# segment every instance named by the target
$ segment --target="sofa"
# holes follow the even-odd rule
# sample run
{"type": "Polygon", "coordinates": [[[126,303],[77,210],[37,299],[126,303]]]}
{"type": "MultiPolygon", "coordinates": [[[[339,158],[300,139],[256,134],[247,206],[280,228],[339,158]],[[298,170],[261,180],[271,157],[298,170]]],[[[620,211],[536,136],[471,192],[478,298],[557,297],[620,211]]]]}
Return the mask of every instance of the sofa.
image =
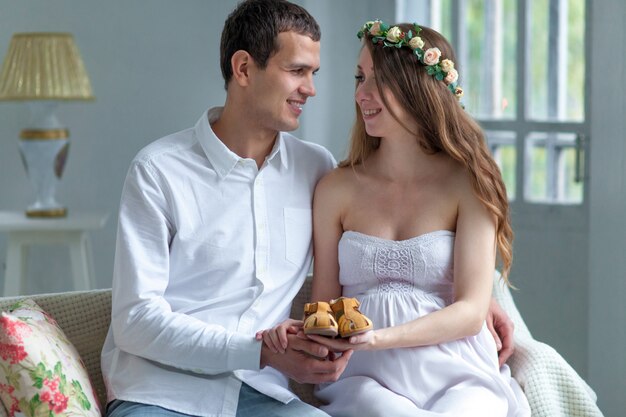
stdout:
{"type": "MultiPolygon", "coordinates": [[[[553,348],[533,338],[516,307],[508,287],[503,284],[496,274],[494,278],[494,296],[515,323],[515,352],[508,362],[513,376],[525,391],[531,407],[533,417],[584,416],[603,416],[596,404],[596,396],[592,390],[553,348]]],[[[0,310],[6,310],[18,300],[28,298],[34,300],[39,306],[53,317],[81,356],[100,402],[104,404],[107,398],[100,368],[100,353],[109,325],[111,309],[111,289],[106,289],[85,291],[77,291],[53,294],[0,298],[0,310]]],[[[302,400],[315,405],[320,405],[313,393],[313,386],[309,384],[300,384],[290,381],[291,388],[302,400]]],[[[294,302],[292,310],[292,317],[301,317],[303,304],[310,299],[310,280],[307,280],[294,302]]],[[[8,417],[7,409],[0,403],[0,417],[8,417]]]]}

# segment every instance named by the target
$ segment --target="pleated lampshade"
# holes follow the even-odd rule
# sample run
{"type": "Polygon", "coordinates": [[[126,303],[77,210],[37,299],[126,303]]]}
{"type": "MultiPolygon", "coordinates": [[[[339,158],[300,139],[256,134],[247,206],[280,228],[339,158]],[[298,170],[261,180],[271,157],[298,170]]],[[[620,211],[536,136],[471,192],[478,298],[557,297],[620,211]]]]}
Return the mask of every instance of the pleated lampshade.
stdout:
{"type": "Polygon", "coordinates": [[[36,100],[90,100],[94,98],[88,76],[72,35],[68,33],[17,33],[12,37],[0,75],[0,100],[15,100],[19,101],[36,100]]]}

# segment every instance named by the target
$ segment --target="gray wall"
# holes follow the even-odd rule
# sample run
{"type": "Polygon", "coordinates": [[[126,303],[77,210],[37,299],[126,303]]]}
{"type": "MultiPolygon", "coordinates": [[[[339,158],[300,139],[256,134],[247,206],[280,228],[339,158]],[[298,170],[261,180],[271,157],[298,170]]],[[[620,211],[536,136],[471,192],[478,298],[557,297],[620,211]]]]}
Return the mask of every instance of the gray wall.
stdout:
{"type": "Polygon", "coordinates": [[[591,3],[593,33],[590,56],[591,62],[611,62],[612,71],[591,77],[591,140],[592,146],[591,163],[589,250],[589,338],[588,343],[589,367],[588,380],[598,393],[600,405],[606,416],[624,416],[626,408],[626,213],[626,142],[624,137],[626,130],[626,98],[622,91],[626,76],[626,26],[626,3],[619,1],[602,2],[596,1],[591,3]]]}
{"type": "MultiPolygon", "coordinates": [[[[128,164],[138,150],[156,138],[192,125],[207,107],[221,104],[225,96],[218,64],[220,31],[226,16],[237,0],[187,0],[178,2],[165,0],[55,0],[30,0],[26,1],[0,0],[0,57],[4,57],[12,33],[29,31],[67,31],[74,34],[92,81],[96,101],[92,103],[66,103],[59,107],[58,115],[71,129],[71,150],[63,180],[57,195],[72,210],[106,210],[112,213],[105,228],[92,234],[98,288],[110,287],[119,197],[128,164]]],[[[541,295],[541,288],[525,288],[522,280],[515,281],[521,290],[515,294],[524,314],[544,318],[545,324],[535,322],[533,332],[540,335],[556,333],[553,345],[560,351],[569,352],[573,343],[588,354],[589,376],[579,369],[597,391],[607,416],[618,416],[618,410],[626,409],[624,348],[626,344],[624,300],[626,294],[624,254],[626,222],[613,221],[626,212],[626,191],[624,187],[626,150],[617,132],[623,132],[624,97],[613,93],[611,86],[623,84],[624,66],[623,47],[602,48],[610,40],[626,40],[623,27],[617,23],[601,28],[605,19],[626,17],[626,6],[616,2],[620,12],[611,14],[601,2],[592,2],[593,27],[600,28],[602,43],[594,44],[594,62],[612,62],[620,68],[602,76],[615,78],[610,84],[594,77],[593,139],[602,143],[603,149],[592,152],[589,257],[589,288],[576,288],[575,299],[588,300],[590,312],[588,331],[576,332],[583,324],[570,322],[568,313],[541,295]],[[554,323],[562,323],[560,332],[553,332],[554,323]]],[[[319,21],[323,31],[321,60],[322,68],[316,80],[318,95],[306,104],[299,136],[326,145],[339,159],[344,156],[346,141],[354,117],[353,78],[358,46],[355,33],[364,21],[376,17],[390,21],[394,19],[394,0],[299,0],[319,21]]],[[[31,200],[31,189],[18,155],[17,138],[26,121],[26,109],[17,103],[0,101],[0,210],[22,210],[31,200]]],[[[67,250],[56,247],[34,249],[31,257],[28,293],[63,291],[71,287],[67,250]]],[[[6,234],[0,234],[0,261],[6,250],[6,234]]],[[[551,271],[554,265],[538,265],[535,270],[551,271]]],[[[0,286],[4,278],[4,268],[0,268],[0,286]]],[[[532,234],[532,230],[515,230],[522,234],[532,234]]]]}

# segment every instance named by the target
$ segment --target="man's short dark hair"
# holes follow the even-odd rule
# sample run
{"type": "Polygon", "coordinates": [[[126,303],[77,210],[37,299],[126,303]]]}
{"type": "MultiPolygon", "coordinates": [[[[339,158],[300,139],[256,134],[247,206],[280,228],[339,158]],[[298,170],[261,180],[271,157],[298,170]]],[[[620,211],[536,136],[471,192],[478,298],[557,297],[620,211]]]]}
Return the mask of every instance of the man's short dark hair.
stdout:
{"type": "Polygon", "coordinates": [[[231,58],[236,51],[243,50],[249,53],[260,68],[265,68],[270,57],[278,51],[277,37],[280,32],[294,31],[299,34],[308,36],[314,41],[319,41],[321,37],[320,29],[315,19],[302,7],[284,0],[244,0],[236,8],[228,17],[225,22],[221,37],[220,54],[221,67],[226,89],[233,74],[231,63],[231,58]]]}

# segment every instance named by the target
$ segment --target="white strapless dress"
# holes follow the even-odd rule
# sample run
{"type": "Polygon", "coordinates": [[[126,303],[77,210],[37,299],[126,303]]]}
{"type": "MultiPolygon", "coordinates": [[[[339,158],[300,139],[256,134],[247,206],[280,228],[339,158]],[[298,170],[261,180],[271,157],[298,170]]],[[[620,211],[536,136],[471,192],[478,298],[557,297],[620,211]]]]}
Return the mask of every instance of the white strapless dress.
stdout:
{"type": "MultiPolygon", "coordinates": [[[[319,386],[315,394],[328,405],[321,407],[333,417],[379,416],[392,417],[444,416],[465,417],[512,417],[531,416],[528,403],[519,385],[511,378],[508,366],[499,368],[495,343],[485,323],[479,334],[447,343],[422,347],[393,349],[380,351],[356,351],[338,382],[319,386]]],[[[455,233],[448,231],[437,231],[401,241],[393,241],[349,231],[344,233],[339,243],[340,280],[345,296],[358,298],[361,303],[360,310],[372,320],[375,329],[402,324],[442,308],[453,302],[453,252],[455,233]]]]}

